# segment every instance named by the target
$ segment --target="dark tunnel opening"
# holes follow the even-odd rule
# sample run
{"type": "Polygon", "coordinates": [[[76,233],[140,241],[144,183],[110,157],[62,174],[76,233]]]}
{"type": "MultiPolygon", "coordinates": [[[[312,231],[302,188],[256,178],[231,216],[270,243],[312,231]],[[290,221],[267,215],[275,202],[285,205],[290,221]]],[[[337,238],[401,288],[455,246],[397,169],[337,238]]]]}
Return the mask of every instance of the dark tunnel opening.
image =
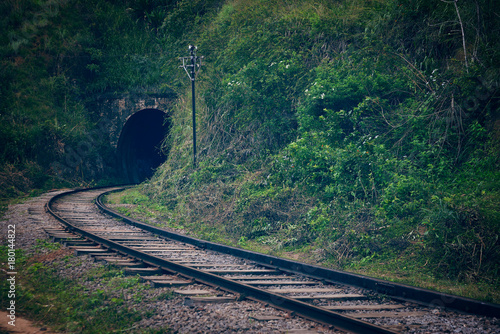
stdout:
{"type": "Polygon", "coordinates": [[[118,143],[117,150],[118,162],[121,174],[128,182],[139,183],[151,177],[158,166],[165,161],[168,152],[161,152],[161,144],[163,140],[168,132],[170,125],[166,115],[163,111],[155,109],[147,109],[137,112],[128,119],[123,128],[118,143]]]}

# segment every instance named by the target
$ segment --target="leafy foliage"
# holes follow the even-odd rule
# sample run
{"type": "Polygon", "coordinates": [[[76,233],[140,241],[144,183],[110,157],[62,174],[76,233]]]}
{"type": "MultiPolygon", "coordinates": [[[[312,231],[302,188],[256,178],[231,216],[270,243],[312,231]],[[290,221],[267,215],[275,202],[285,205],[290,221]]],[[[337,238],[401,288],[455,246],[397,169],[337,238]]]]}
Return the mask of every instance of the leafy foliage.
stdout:
{"type": "Polygon", "coordinates": [[[1,8],[5,18],[1,24],[0,50],[1,59],[0,140],[0,180],[2,184],[0,194],[2,199],[27,193],[30,189],[49,188],[70,184],[89,184],[106,174],[100,166],[115,157],[104,149],[103,136],[89,138],[90,134],[99,132],[97,125],[101,116],[90,113],[87,104],[100,93],[111,94],[122,91],[148,91],[157,92],[163,89],[158,83],[161,77],[165,56],[156,36],[143,29],[143,23],[136,22],[124,3],[120,4],[104,1],[24,1],[2,1],[1,8]],[[65,174],[66,179],[61,179],[58,166],[62,164],[69,165],[65,174]]]}
{"type": "Polygon", "coordinates": [[[222,209],[226,214],[213,217],[224,222],[224,230],[242,245],[257,242],[277,250],[313,244],[320,251],[319,259],[340,266],[377,261],[418,252],[432,262],[431,273],[452,278],[471,279],[483,275],[493,278],[497,270],[499,228],[495,214],[486,208],[498,203],[498,193],[490,187],[481,197],[470,190],[498,179],[498,131],[493,126],[498,108],[498,87],[495,77],[498,55],[491,46],[499,41],[482,28],[498,32],[498,25],[490,18],[491,1],[458,3],[458,8],[448,2],[420,1],[386,1],[288,2],[248,1],[226,2],[197,41],[206,58],[198,99],[201,104],[201,165],[197,171],[189,169],[189,100],[180,101],[172,134],[172,148],[170,160],[143,190],[153,198],[168,203],[171,209],[193,222],[205,215],[222,209]],[[210,184],[218,184],[226,190],[214,193],[210,184]],[[212,205],[205,207],[207,197],[212,205]]]}

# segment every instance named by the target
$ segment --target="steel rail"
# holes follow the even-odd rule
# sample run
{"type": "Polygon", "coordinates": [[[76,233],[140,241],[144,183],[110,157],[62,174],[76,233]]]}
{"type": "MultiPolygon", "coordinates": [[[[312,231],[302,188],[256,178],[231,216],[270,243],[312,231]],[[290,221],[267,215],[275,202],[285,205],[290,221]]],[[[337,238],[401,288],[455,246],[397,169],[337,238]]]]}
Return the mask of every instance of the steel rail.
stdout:
{"type": "Polygon", "coordinates": [[[102,211],[117,218],[121,219],[129,224],[167,238],[191,244],[203,248],[251,260],[259,264],[286,272],[303,275],[322,281],[347,285],[368,289],[398,299],[436,308],[447,308],[478,315],[496,317],[500,317],[500,305],[471,299],[444,293],[392,282],[352,273],[331,269],[290,260],[211,242],[168,231],[164,229],[147,224],[121,214],[105,206],[102,202],[102,198],[108,193],[121,191],[119,188],[97,196],[96,204],[102,211]]]}
{"type": "MultiPolygon", "coordinates": [[[[175,272],[191,278],[198,282],[212,286],[216,286],[240,295],[241,297],[265,303],[286,311],[293,312],[297,315],[307,319],[329,325],[341,330],[357,333],[391,334],[398,333],[391,330],[357,319],[332,311],[277,294],[270,292],[207,272],[202,271],[157,257],[123,245],[113,241],[94,234],[76,226],[66,220],[60,215],[56,211],[53,207],[54,202],[63,197],[83,191],[96,190],[94,189],[85,189],[83,190],[74,190],[56,195],[49,200],[46,206],[47,211],[71,231],[79,234],[97,243],[110,250],[126,255],[134,257],[151,266],[157,267],[167,272],[175,272]]],[[[100,195],[96,202],[100,208],[102,204],[100,195]]],[[[129,218],[118,216],[122,219],[129,220],[129,218]]],[[[116,216],[117,212],[110,215],[116,216]]],[[[142,223],[138,226],[142,227],[142,223]]]]}

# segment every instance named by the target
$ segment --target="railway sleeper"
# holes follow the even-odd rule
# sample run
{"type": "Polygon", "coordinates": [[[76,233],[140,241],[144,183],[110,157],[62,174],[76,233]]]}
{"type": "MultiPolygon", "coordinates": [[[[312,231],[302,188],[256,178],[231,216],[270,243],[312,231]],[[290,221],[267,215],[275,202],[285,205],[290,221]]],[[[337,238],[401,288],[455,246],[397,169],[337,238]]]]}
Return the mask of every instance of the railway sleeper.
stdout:
{"type": "Polygon", "coordinates": [[[63,241],[62,244],[66,247],[68,248],[72,246],[83,247],[87,247],[94,246],[98,245],[93,242],[85,239],[81,239],[83,240],[73,240],[63,241]]]}
{"type": "Polygon", "coordinates": [[[429,312],[416,311],[412,311],[414,312],[379,312],[357,313],[347,313],[347,315],[358,319],[381,318],[398,318],[417,317],[421,317],[429,314],[427,313],[429,312]]]}
{"type": "Polygon", "coordinates": [[[52,242],[58,242],[62,244],[66,247],[74,246],[85,247],[85,246],[90,247],[95,247],[96,245],[95,243],[84,238],[78,235],[68,232],[67,229],[60,227],[55,228],[44,228],[44,230],[50,238],[52,242]]]}
{"type": "Polygon", "coordinates": [[[257,321],[264,321],[281,320],[285,318],[277,316],[259,315],[253,315],[255,316],[250,316],[250,319],[253,319],[257,321]]]}
{"type": "Polygon", "coordinates": [[[180,277],[176,275],[172,275],[158,274],[159,275],[146,276],[140,275],[140,279],[144,282],[147,282],[153,280],[170,280],[177,279],[180,277]]]}
{"type": "Polygon", "coordinates": [[[323,306],[324,308],[335,311],[353,311],[374,310],[387,310],[404,308],[405,306],[401,304],[378,304],[374,305],[352,305],[330,306],[323,306]]]}
{"type": "MultiPolygon", "coordinates": [[[[79,256],[80,255],[87,255],[91,256],[96,255],[113,255],[114,253],[109,252],[109,250],[103,248],[99,248],[95,247],[97,248],[76,248],[74,249],[75,255],[79,256]]],[[[69,247],[70,248],[73,246],[69,247]]]]}
{"type": "Polygon", "coordinates": [[[199,289],[195,289],[197,290],[173,290],[173,292],[180,295],[191,296],[202,296],[211,295],[212,293],[211,291],[207,290],[199,289]]]}
{"type": "Polygon", "coordinates": [[[315,288],[283,288],[269,289],[266,291],[283,294],[292,293],[319,293],[323,292],[324,293],[328,293],[342,291],[341,289],[335,288],[330,288],[319,287],[315,288]]]}
{"type": "Polygon", "coordinates": [[[39,215],[43,213],[44,212],[43,208],[35,207],[28,207],[27,212],[29,213],[27,214],[34,215],[39,215]]]}
{"type": "Polygon", "coordinates": [[[270,275],[275,274],[279,274],[282,272],[278,270],[268,269],[250,269],[246,270],[236,269],[210,269],[208,270],[204,270],[209,273],[221,275],[228,274],[249,275],[262,274],[266,274],[270,275]]]}
{"type": "Polygon", "coordinates": [[[70,246],[67,248],[74,250],[80,249],[81,250],[90,250],[88,251],[95,250],[106,250],[106,249],[101,247],[100,245],[96,244],[95,244],[91,246],[70,246]]]}
{"type": "Polygon", "coordinates": [[[52,228],[47,227],[43,229],[46,233],[50,235],[52,233],[62,233],[67,232],[67,229],[62,227],[52,228]]]}
{"type": "Polygon", "coordinates": [[[292,329],[285,332],[288,334],[315,334],[319,333],[319,332],[315,330],[301,329],[292,329]]]}
{"type": "Polygon", "coordinates": [[[124,273],[126,275],[146,275],[163,274],[164,272],[163,270],[157,267],[146,267],[144,268],[125,268],[124,273]]]}
{"type": "Polygon", "coordinates": [[[316,285],[319,283],[312,281],[296,281],[292,280],[288,281],[278,281],[262,280],[258,279],[260,280],[249,281],[245,281],[245,284],[255,286],[261,286],[288,285],[316,285]]]}
{"type": "Polygon", "coordinates": [[[110,261],[125,260],[130,261],[134,260],[127,257],[118,255],[119,254],[115,254],[113,255],[97,255],[93,256],[94,261],[97,262],[106,261],[106,262],[110,261]]]}
{"type": "Polygon", "coordinates": [[[99,256],[113,256],[117,254],[113,252],[106,251],[106,252],[87,253],[79,254],[77,255],[87,255],[92,257],[99,256]]]}
{"type": "Polygon", "coordinates": [[[80,236],[70,233],[63,231],[61,232],[53,232],[49,233],[49,237],[53,238],[54,239],[81,239],[81,236],[80,236]]]}
{"type": "Polygon", "coordinates": [[[213,296],[211,297],[186,297],[184,300],[184,305],[191,307],[198,306],[196,305],[210,304],[227,303],[231,303],[237,301],[237,297],[234,296],[230,297],[221,297],[213,296]]]}
{"type": "Polygon", "coordinates": [[[200,251],[192,248],[181,247],[177,247],[159,243],[151,243],[150,245],[134,244],[135,243],[119,242],[122,244],[128,247],[136,249],[142,251],[150,251],[152,252],[157,251],[170,252],[174,253],[178,252],[200,254],[200,251]]]}
{"type": "Polygon", "coordinates": [[[77,237],[69,235],[70,236],[56,235],[58,236],[53,236],[50,238],[52,242],[58,242],[63,244],[64,242],[73,241],[83,241],[85,240],[80,237],[77,237]]]}
{"type": "Polygon", "coordinates": [[[112,236],[107,236],[107,239],[115,241],[120,241],[124,242],[131,241],[139,241],[137,240],[144,241],[153,241],[153,242],[158,240],[158,238],[149,236],[130,236],[114,235],[110,235],[112,236]]]}
{"type": "Polygon", "coordinates": [[[151,286],[155,288],[166,287],[178,287],[190,285],[194,283],[194,281],[193,280],[173,279],[168,280],[162,279],[163,280],[158,280],[152,279],[154,280],[150,280],[150,282],[151,286]]]}
{"type": "Polygon", "coordinates": [[[129,268],[144,268],[145,264],[141,262],[128,259],[120,260],[109,260],[107,259],[103,261],[105,261],[110,264],[115,266],[129,268]]]}
{"type": "Polygon", "coordinates": [[[304,301],[315,300],[325,299],[338,301],[357,300],[364,300],[368,299],[368,297],[364,295],[358,294],[335,294],[331,295],[323,295],[301,296],[293,296],[289,298],[291,298],[304,301]]]}

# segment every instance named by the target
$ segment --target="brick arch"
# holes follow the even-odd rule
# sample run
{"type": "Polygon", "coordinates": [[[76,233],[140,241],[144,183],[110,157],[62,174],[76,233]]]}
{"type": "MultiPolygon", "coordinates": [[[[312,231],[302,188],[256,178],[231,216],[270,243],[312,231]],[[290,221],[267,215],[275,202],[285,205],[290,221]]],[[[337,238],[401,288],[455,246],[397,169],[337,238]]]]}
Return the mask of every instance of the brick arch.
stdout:
{"type": "MultiPolygon", "coordinates": [[[[125,177],[125,180],[131,182],[141,182],[151,173],[140,172],[139,170],[147,169],[147,159],[143,157],[141,152],[127,152],[127,147],[132,150],[140,150],[139,147],[133,145],[133,140],[126,138],[131,138],[135,136],[141,137],[139,126],[134,128],[134,124],[138,122],[145,122],[148,118],[148,113],[152,115],[155,111],[163,115],[168,118],[171,113],[172,106],[176,99],[176,96],[174,92],[159,94],[134,94],[130,93],[118,95],[114,94],[105,95],[101,95],[88,105],[89,109],[93,111],[99,133],[105,138],[108,146],[114,154],[110,155],[105,154],[106,158],[106,165],[115,171],[116,176],[120,176],[125,177]],[[137,163],[141,165],[134,166],[133,160],[138,159],[142,161],[137,163]]],[[[163,123],[159,119],[151,116],[154,120],[153,123],[163,123]]],[[[168,121],[164,126],[168,126],[168,121]]],[[[158,133],[156,129],[153,133],[158,133]]]]}

